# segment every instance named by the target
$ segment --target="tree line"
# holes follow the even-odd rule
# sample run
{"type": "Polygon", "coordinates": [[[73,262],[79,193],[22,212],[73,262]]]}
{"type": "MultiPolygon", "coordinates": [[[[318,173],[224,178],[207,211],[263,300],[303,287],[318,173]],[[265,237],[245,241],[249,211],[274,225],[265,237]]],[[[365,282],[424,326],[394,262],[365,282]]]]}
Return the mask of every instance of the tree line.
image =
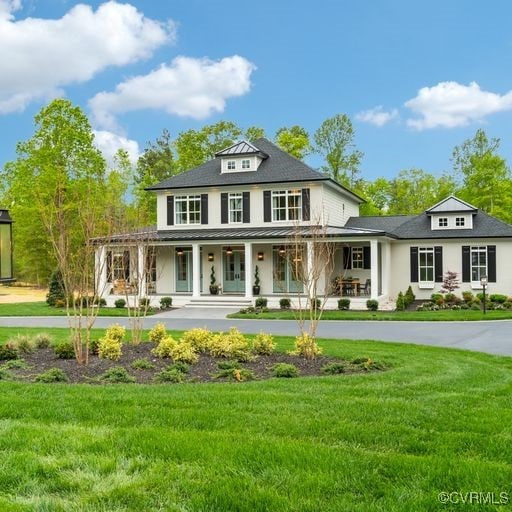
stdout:
{"type": "Polygon", "coordinates": [[[232,122],[222,121],[205,126],[198,130],[187,130],[172,137],[167,129],[154,141],[148,142],[136,165],[132,166],[125,151],[119,150],[110,166],[94,144],[94,135],[88,119],[80,108],[63,99],[56,99],[42,109],[35,118],[36,131],[30,139],[17,143],[17,158],[4,166],[0,183],[0,197],[4,206],[10,209],[15,225],[14,232],[16,273],[20,280],[45,284],[60,260],[73,257],[79,247],[92,237],[154,224],[156,215],[156,197],[144,191],[146,187],[193,168],[212,158],[219,151],[241,139],[251,142],[265,136],[293,156],[302,160],[315,153],[321,156],[323,163],[318,171],[326,174],[339,183],[352,189],[367,201],[361,207],[361,215],[378,215],[419,213],[449,195],[454,194],[489,213],[508,222],[512,222],[512,178],[507,162],[499,153],[500,140],[489,136],[479,128],[474,136],[454,148],[451,159],[452,168],[438,177],[419,168],[400,170],[394,178],[379,177],[373,180],[364,179],[361,172],[363,153],[355,146],[355,129],[347,114],[339,114],[325,120],[313,134],[298,125],[278,129],[273,136],[268,136],[263,128],[254,126],[244,129],[232,122]]]}

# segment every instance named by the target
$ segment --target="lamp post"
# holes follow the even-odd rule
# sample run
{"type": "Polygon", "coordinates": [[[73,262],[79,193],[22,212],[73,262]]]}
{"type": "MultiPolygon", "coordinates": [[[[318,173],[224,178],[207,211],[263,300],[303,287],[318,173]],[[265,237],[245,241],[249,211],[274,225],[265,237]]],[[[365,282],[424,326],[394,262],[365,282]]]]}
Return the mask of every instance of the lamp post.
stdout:
{"type": "Polygon", "coordinates": [[[485,316],[486,312],[486,287],[488,283],[488,279],[487,276],[482,276],[480,280],[481,285],[483,290],[483,313],[485,316]]]}

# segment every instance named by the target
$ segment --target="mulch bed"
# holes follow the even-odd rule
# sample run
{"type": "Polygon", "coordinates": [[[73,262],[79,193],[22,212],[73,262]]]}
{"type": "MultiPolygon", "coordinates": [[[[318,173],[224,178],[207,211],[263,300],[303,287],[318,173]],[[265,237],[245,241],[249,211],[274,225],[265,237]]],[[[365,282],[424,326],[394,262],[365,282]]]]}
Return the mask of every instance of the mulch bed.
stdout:
{"type": "MultiPolygon", "coordinates": [[[[122,357],[118,362],[100,358],[96,355],[90,355],[88,366],[78,365],[75,359],[59,359],[52,348],[38,349],[21,357],[29,367],[25,369],[12,369],[8,370],[11,377],[17,380],[34,381],[36,376],[52,368],[57,368],[64,371],[70,383],[85,383],[98,384],[103,382],[100,378],[106,371],[112,368],[122,366],[140,384],[148,384],[155,383],[155,375],[172,365],[172,360],[156,358],[151,352],[156,344],[148,342],[144,342],[138,345],[124,344],[122,350],[122,357]],[[135,369],[130,365],[138,359],[147,359],[155,366],[151,369],[135,369]]],[[[240,363],[242,368],[252,371],[256,380],[272,378],[271,367],[277,363],[286,363],[295,365],[298,369],[300,377],[325,375],[321,368],[330,363],[346,363],[344,374],[355,373],[365,373],[369,370],[360,362],[355,364],[338,358],[323,356],[310,360],[301,357],[283,353],[256,356],[252,361],[240,363]]],[[[196,382],[221,382],[226,379],[215,378],[215,374],[219,372],[218,363],[227,360],[215,358],[207,354],[201,354],[197,363],[190,366],[189,372],[185,377],[185,381],[196,382]]],[[[381,365],[376,365],[372,370],[379,370],[383,369],[381,365]]]]}

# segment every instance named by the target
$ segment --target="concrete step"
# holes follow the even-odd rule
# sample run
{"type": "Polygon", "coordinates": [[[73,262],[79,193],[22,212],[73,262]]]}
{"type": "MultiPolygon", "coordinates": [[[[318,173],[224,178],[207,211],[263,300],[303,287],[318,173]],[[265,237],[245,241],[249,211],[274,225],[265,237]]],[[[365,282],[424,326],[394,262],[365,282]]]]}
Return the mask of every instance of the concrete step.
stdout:
{"type": "Polygon", "coordinates": [[[246,299],[242,297],[202,297],[200,298],[193,298],[183,307],[188,308],[237,308],[239,309],[248,307],[252,305],[252,301],[250,299],[246,299]]]}

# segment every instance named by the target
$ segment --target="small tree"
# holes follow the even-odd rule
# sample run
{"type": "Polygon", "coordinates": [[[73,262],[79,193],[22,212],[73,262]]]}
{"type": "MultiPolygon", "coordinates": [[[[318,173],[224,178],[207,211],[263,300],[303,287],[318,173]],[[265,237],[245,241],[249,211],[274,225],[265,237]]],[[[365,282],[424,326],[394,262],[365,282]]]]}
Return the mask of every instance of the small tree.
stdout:
{"type": "Polygon", "coordinates": [[[443,284],[441,290],[444,293],[452,293],[459,288],[459,284],[458,276],[457,272],[451,271],[447,271],[443,279],[443,284]]]}
{"type": "Polygon", "coordinates": [[[59,300],[65,302],[66,295],[63,281],[61,272],[59,270],[55,270],[52,274],[49,284],[49,289],[46,300],[47,304],[52,307],[55,307],[57,301],[59,300]]]}

